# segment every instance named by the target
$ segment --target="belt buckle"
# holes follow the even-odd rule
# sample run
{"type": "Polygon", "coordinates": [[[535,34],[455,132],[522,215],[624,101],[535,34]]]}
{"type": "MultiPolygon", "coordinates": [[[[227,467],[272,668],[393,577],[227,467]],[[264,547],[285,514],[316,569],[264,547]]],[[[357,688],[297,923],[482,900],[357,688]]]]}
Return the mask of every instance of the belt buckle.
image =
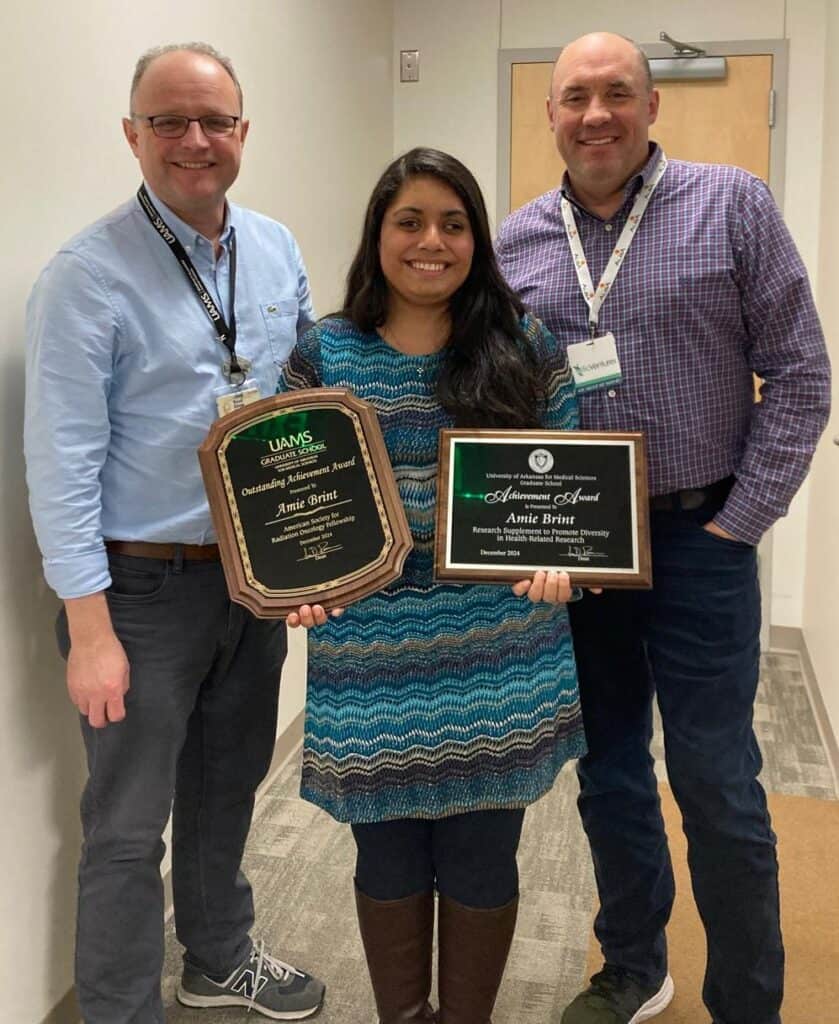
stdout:
{"type": "Polygon", "coordinates": [[[700,508],[706,502],[708,495],[708,488],[700,488],[698,489],[686,489],[678,492],[679,502],[683,510],[688,511],[693,511],[700,508]]]}

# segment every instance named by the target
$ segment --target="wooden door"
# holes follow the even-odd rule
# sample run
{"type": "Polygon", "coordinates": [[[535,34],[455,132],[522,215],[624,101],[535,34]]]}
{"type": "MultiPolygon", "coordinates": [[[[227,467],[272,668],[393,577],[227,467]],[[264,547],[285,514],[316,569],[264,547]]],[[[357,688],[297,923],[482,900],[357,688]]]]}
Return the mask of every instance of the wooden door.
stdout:
{"type": "MultiPolygon", "coordinates": [[[[691,80],[656,83],[661,99],[658,119],[651,129],[651,135],[671,157],[704,162],[731,164],[742,167],[768,181],[770,144],[769,99],[772,83],[772,55],[727,57],[727,78],[716,81],[691,80]]],[[[545,110],[545,99],[549,91],[552,64],[548,62],[512,64],[511,98],[510,211],[557,186],[565,169],[557,151],[545,110]]]]}

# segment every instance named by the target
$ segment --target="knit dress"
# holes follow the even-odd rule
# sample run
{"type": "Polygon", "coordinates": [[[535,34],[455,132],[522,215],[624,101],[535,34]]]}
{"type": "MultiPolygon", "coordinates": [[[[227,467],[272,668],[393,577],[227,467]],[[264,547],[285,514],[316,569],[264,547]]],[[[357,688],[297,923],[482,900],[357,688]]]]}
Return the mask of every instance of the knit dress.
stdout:
{"type": "MultiPolygon", "coordinates": [[[[548,791],[564,762],[585,753],[574,660],[566,608],[516,597],[508,585],[437,583],[432,579],[438,432],[453,423],[435,397],[435,381],[445,353],[408,356],[388,345],[376,332],[363,333],[346,320],[333,318],[320,321],[298,342],[280,376],[279,391],[321,386],[348,388],[375,407],[414,541],[400,579],[346,609],[345,614],[309,631],[307,696],[301,794],[340,821],[359,823],[405,818],[439,818],[469,810],[523,807],[548,791]]],[[[521,324],[540,357],[549,397],[543,425],[554,430],[577,427],[577,411],[568,363],[541,322],[526,316],[521,324]]]]}

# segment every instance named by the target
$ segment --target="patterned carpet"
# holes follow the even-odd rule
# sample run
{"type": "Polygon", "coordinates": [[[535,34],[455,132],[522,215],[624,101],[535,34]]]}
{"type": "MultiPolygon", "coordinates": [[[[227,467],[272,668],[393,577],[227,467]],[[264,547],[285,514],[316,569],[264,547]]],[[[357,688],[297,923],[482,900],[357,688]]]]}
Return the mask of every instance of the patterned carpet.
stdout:
{"type": "MultiPolygon", "coordinates": [[[[355,922],[352,889],[353,845],[349,829],[297,798],[299,763],[296,757],[284,768],[259,805],[244,864],[257,898],[259,932],[271,950],[282,958],[301,965],[328,981],[327,1000],[317,1024],[374,1024],[376,1018],[355,922]]],[[[594,885],[588,852],[575,809],[576,779],[568,766],[551,792],[528,811],[519,859],[522,891],[518,929],[494,1018],[494,1024],[558,1024],[562,1010],[583,981],[594,902],[594,885]]],[[[809,703],[799,657],[791,652],[772,652],[764,657],[755,718],[765,761],[763,780],[768,791],[835,801],[837,792],[809,703]]],[[[261,1019],[240,1010],[199,1011],[182,1008],[173,1000],[181,954],[170,923],[167,929],[167,959],[163,977],[168,1024],[240,1024],[261,1019]]],[[[653,745],[658,759],[662,755],[660,730],[653,745]]]]}

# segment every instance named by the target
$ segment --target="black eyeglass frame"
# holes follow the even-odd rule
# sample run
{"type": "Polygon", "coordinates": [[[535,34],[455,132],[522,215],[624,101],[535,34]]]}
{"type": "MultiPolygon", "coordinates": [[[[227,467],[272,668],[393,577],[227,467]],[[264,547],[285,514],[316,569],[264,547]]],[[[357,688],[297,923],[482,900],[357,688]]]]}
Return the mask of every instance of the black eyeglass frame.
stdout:
{"type": "Polygon", "coordinates": [[[199,123],[206,138],[227,138],[234,134],[237,126],[242,120],[241,116],[235,115],[203,115],[199,117],[188,117],[184,115],[165,114],[155,115],[148,115],[132,114],[133,119],[141,120],[147,122],[156,136],[161,138],[174,139],[183,138],[189,130],[189,125],[194,122],[199,123]],[[183,125],[183,131],[176,135],[160,135],[154,123],[160,120],[180,121],[183,125]],[[220,121],[230,122],[229,131],[210,133],[205,125],[205,121],[220,121]]]}

